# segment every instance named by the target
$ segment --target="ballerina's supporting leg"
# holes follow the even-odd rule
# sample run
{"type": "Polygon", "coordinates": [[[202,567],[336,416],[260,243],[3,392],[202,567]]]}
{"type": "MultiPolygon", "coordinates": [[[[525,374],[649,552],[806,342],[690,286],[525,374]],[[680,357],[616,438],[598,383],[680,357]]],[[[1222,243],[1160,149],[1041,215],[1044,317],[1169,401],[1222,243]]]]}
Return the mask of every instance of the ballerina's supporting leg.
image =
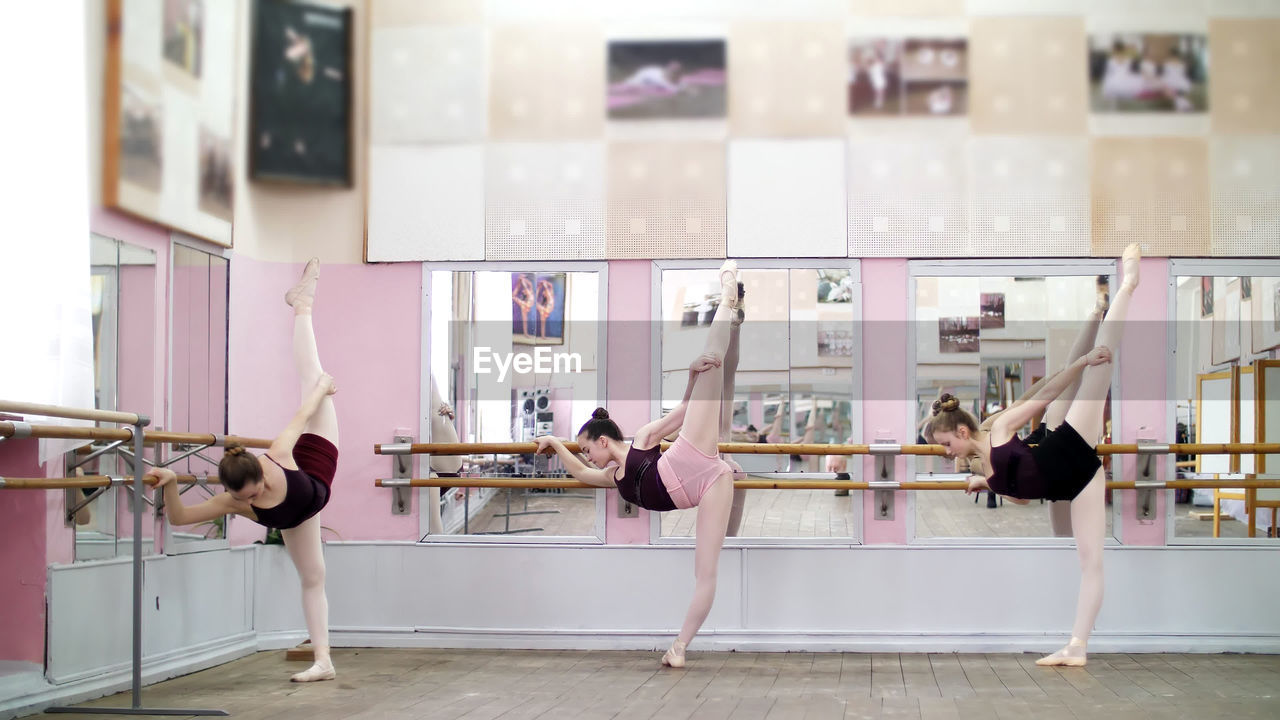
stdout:
{"type": "MultiPolygon", "coordinates": [[[[1071,641],[1062,649],[1037,661],[1041,665],[1083,666],[1086,661],[1088,640],[1101,607],[1104,589],[1103,560],[1106,509],[1105,502],[1105,471],[1100,467],[1093,479],[1071,503],[1071,521],[1081,567],[1081,581],[1071,641]]],[[[1065,420],[1087,443],[1096,444],[1102,437],[1105,405],[1117,356],[1128,306],[1138,282],[1140,255],[1137,246],[1130,245],[1122,257],[1124,279],[1098,330],[1097,344],[1111,349],[1113,362],[1085,368],[1076,395],[1068,409],[1065,420]]]]}

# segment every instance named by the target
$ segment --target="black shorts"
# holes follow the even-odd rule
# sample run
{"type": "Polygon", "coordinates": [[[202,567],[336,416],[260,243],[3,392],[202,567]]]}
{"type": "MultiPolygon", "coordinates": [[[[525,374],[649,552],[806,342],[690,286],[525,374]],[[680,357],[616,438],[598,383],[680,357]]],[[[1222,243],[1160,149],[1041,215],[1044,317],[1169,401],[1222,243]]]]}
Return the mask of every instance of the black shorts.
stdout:
{"type": "Polygon", "coordinates": [[[1047,487],[1044,500],[1072,500],[1089,484],[1102,464],[1093,446],[1086,442],[1069,423],[1064,422],[1057,428],[1047,432],[1036,447],[1030,449],[1040,475],[1047,487]]]}

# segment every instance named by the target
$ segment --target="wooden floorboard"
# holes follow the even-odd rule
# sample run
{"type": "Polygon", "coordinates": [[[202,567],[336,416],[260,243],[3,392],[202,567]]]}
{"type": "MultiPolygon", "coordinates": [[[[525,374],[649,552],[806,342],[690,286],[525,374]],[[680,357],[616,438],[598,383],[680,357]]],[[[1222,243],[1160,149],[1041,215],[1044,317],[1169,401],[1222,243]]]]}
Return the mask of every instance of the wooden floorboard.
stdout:
{"type": "MultiPolygon", "coordinates": [[[[287,682],[302,665],[283,661],[283,651],[266,652],[144,688],[144,707],[220,708],[243,720],[396,720],[416,718],[451,720],[634,720],[702,718],[709,720],[903,720],[1106,720],[1136,718],[1151,720],[1280,718],[1280,655],[1095,654],[1084,669],[1036,667],[1033,654],[690,653],[685,670],[663,668],[654,652],[396,649],[336,650],[339,679],[305,686],[287,682]]],[[[130,705],[127,693],[84,704],[86,718],[108,718],[91,708],[130,705]]]]}

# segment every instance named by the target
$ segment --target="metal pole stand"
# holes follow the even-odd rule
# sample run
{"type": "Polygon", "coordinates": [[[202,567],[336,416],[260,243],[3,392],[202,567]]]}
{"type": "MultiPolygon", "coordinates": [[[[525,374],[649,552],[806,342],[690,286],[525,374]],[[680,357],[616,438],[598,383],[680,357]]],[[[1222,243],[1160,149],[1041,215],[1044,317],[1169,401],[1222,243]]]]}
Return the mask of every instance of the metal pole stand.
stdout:
{"type": "Polygon", "coordinates": [[[142,543],[142,525],[145,485],[143,479],[146,465],[141,461],[144,451],[144,428],[151,420],[145,416],[139,415],[133,427],[134,450],[132,463],[134,472],[133,514],[134,526],[132,567],[133,571],[132,662],[131,708],[57,706],[48,708],[45,712],[51,714],[135,715],[144,716],[229,716],[225,710],[201,709],[145,708],[141,706],[142,637],[143,548],[142,543]]]}
{"type": "Polygon", "coordinates": [[[1151,524],[1154,520],[1153,516],[1156,502],[1155,491],[1167,489],[1166,480],[1157,477],[1158,459],[1163,455],[1169,453],[1171,447],[1166,443],[1158,443],[1155,439],[1137,438],[1138,454],[1136,458],[1136,475],[1135,480],[1136,496],[1136,519],[1143,524],[1151,524]]]}

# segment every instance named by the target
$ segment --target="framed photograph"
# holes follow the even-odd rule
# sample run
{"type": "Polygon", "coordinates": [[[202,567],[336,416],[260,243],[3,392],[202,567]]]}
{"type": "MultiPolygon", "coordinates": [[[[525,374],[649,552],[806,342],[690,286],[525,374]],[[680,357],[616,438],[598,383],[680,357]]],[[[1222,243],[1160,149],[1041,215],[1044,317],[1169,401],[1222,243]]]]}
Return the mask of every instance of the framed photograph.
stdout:
{"type": "Polygon", "coordinates": [[[958,116],[967,114],[967,40],[963,38],[882,38],[855,38],[849,45],[848,107],[850,115],[880,116],[907,115],[940,116],[958,116]]]}
{"type": "Polygon", "coordinates": [[[1091,110],[1098,113],[1129,112],[1182,113],[1204,113],[1208,107],[1208,41],[1206,35],[1186,34],[1099,33],[1089,37],[1088,68],[1090,83],[1091,110]]]}
{"type": "Polygon", "coordinates": [[[1005,293],[980,293],[981,329],[997,329],[1005,327],[1005,293]]]}
{"type": "Polygon", "coordinates": [[[1241,353],[1241,311],[1240,286],[1238,278],[1214,278],[1215,283],[1222,291],[1212,322],[1211,351],[1211,361],[1215,366],[1239,360],[1241,353]]]}
{"type": "Polygon", "coordinates": [[[1280,345],[1280,277],[1256,277],[1257,288],[1254,293],[1252,320],[1252,353],[1262,353],[1280,345]]]}
{"type": "Polygon", "coordinates": [[[830,357],[851,358],[853,353],[853,334],[847,322],[841,323],[829,323],[819,322],[817,330],[817,357],[830,357]]]}
{"type": "Polygon", "coordinates": [[[608,43],[607,92],[607,117],[612,120],[645,119],[719,118],[725,117],[727,83],[725,41],[720,39],[678,41],[635,41],[615,40],[608,43]]]}
{"type": "Polygon", "coordinates": [[[951,318],[939,318],[939,347],[941,353],[975,353],[979,351],[979,317],[953,317],[951,318]]]}
{"type": "Polygon", "coordinates": [[[1240,278],[1241,296],[1242,300],[1250,300],[1252,297],[1252,277],[1244,276],[1240,278]]]}
{"type": "Polygon", "coordinates": [[[104,85],[102,205],[226,246],[232,243],[232,180],[236,169],[231,157],[235,116],[235,32],[242,3],[231,0],[166,0],[147,4],[112,0],[106,2],[108,35],[104,85]]]}
{"type": "Polygon", "coordinates": [[[1201,288],[1200,292],[1201,306],[1201,318],[1213,316],[1214,311],[1214,277],[1201,277],[1201,288]]]}
{"type": "Polygon", "coordinates": [[[564,343],[564,323],[566,303],[566,273],[546,273],[518,272],[512,274],[512,305],[513,319],[512,334],[514,343],[530,345],[560,345],[564,343]]]}
{"type": "Polygon", "coordinates": [[[255,0],[251,50],[249,163],[251,178],[348,186],[352,184],[351,50],[352,10],[294,0],[255,0]]]}
{"type": "Polygon", "coordinates": [[[853,279],[848,269],[821,269],[816,271],[817,275],[817,303],[848,303],[852,302],[854,291],[853,279]]]}

